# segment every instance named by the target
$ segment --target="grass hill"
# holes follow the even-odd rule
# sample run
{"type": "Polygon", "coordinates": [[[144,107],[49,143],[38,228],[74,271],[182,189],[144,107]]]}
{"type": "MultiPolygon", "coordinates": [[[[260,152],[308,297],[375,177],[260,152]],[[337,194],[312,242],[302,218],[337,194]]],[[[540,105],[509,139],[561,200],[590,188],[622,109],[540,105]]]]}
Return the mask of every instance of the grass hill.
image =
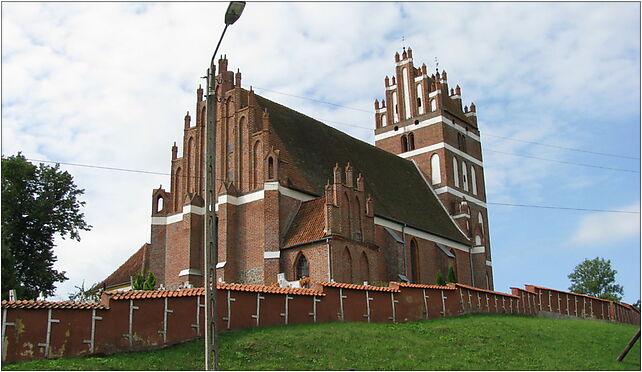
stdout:
{"type": "MultiPolygon", "coordinates": [[[[499,370],[640,370],[640,343],[638,342],[622,362],[615,362],[616,358],[637,330],[636,326],[584,320],[559,320],[524,316],[494,315],[474,315],[399,324],[333,323],[251,329],[221,333],[220,338],[220,369],[229,370],[499,370]]],[[[3,366],[2,370],[115,370],[200,370],[204,368],[203,339],[155,351],[124,353],[110,356],[23,362],[3,366]]]]}

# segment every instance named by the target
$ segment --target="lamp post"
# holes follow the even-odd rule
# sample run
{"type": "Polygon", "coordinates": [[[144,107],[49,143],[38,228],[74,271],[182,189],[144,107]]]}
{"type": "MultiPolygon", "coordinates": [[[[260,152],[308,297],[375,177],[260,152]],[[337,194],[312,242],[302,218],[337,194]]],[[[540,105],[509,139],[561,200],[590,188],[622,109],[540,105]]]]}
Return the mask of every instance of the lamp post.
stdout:
{"type": "Polygon", "coordinates": [[[214,188],[215,182],[215,151],[216,135],[215,131],[216,117],[216,94],[214,84],[215,69],[214,61],[220,45],[227,28],[239,18],[245,6],[245,2],[237,2],[231,1],[225,14],[225,26],[211,59],[209,68],[207,72],[206,133],[205,160],[205,171],[206,175],[205,184],[205,234],[204,238],[205,246],[204,252],[205,264],[205,275],[204,279],[205,295],[205,370],[218,370],[218,329],[217,325],[218,315],[216,282],[217,284],[216,267],[218,260],[218,252],[217,221],[215,215],[215,192],[214,188]]]}

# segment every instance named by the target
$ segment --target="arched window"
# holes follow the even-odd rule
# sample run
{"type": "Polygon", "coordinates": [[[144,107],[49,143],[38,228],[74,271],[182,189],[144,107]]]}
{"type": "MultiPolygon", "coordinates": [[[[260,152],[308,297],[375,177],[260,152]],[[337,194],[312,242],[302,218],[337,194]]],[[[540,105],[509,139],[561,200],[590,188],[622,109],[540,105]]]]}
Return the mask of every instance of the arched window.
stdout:
{"type": "Polygon", "coordinates": [[[206,120],[206,107],[203,107],[201,111],[201,120],[202,120],[201,124],[204,125],[206,120]]]}
{"type": "Polygon", "coordinates": [[[435,185],[441,183],[440,161],[439,156],[439,155],[435,153],[431,157],[431,172],[432,184],[435,185]]]}
{"type": "Polygon", "coordinates": [[[387,125],[387,118],[386,114],[382,114],[381,117],[381,126],[384,127],[387,125]]]}
{"type": "Polygon", "coordinates": [[[474,165],[471,165],[470,169],[471,177],[471,183],[472,191],[473,195],[477,195],[477,188],[476,173],[474,165]]]}
{"type": "Polygon", "coordinates": [[[351,205],[347,193],[343,193],[343,201],[340,207],[341,211],[341,219],[342,229],[344,229],[344,235],[349,238],[351,238],[351,230],[350,226],[351,220],[351,205]]]}
{"type": "Polygon", "coordinates": [[[355,217],[354,220],[355,220],[354,233],[354,239],[358,241],[362,241],[362,237],[361,214],[361,206],[359,198],[355,195],[354,202],[353,210],[352,212],[355,217]]]}
{"type": "Polygon", "coordinates": [[[401,151],[403,152],[407,152],[408,150],[408,141],[406,136],[405,135],[401,137],[401,151]]]}
{"type": "Polygon", "coordinates": [[[162,211],[164,207],[164,198],[160,195],[158,195],[156,199],[154,210],[157,213],[162,211]]]}
{"type": "Polygon", "coordinates": [[[453,163],[454,181],[454,185],[457,187],[459,187],[459,178],[458,163],[456,158],[454,156],[453,158],[453,163]]]}
{"type": "Polygon", "coordinates": [[[268,160],[268,179],[272,180],[274,177],[274,159],[271,157],[269,157],[268,160]]]}
{"type": "Polygon", "coordinates": [[[253,150],[253,187],[255,188],[259,187],[259,183],[262,179],[260,169],[261,161],[260,163],[261,156],[260,145],[260,141],[257,140],[254,145],[253,150]]]}
{"type": "Polygon", "coordinates": [[[466,192],[467,191],[469,190],[468,186],[467,167],[465,162],[463,160],[461,164],[462,168],[462,178],[463,188],[466,192]]]}
{"type": "Polygon", "coordinates": [[[478,222],[480,226],[482,232],[484,232],[484,225],[483,216],[481,212],[479,212],[478,215],[478,222]]]}
{"type": "Polygon", "coordinates": [[[369,270],[369,262],[367,256],[365,252],[362,252],[361,258],[360,261],[360,266],[359,264],[362,274],[362,276],[360,282],[368,282],[370,281],[369,270]]]}
{"type": "Polygon", "coordinates": [[[192,192],[192,175],[195,175],[195,162],[193,157],[195,157],[194,148],[194,140],[191,136],[188,141],[186,158],[187,160],[187,173],[190,177],[186,177],[186,185],[187,183],[186,189],[188,192],[192,192]]]}
{"type": "Polygon", "coordinates": [[[398,109],[397,94],[395,90],[392,94],[393,108],[394,108],[393,115],[393,122],[395,123],[399,121],[398,109]]]}
{"type": "Polygon", "coordinates": [[[415,148],[414,135],[413,133],[409,133],[408,136],[408,146],[409,150],[414,150],[415,148]]]}
{"type": "Polygon", "coordinates": [[[409,77],[408,70],[405,66],[402,70],[403,83],[404,103],[404,118],[407,119],[411,117],[410,98],[410,91],[409,87],[411,83],[409,77]]]}
{"type": "Polygon", "coordinates": [[[421,84],[417,84],[416,87],[417,104],[419,115],[424,114],[424,107],[422,104],[423,95],[422,90],[422,86],[421,84]]]}
{"type": "Polygon", "coordinates": [[[476,235],[474,239],[475,241],[475,245],[478,246],[482,245],[481,237],[478,235],[476,235]]]}
{"type": "Polygon", "coordinates": [[[435,99],[431,99],[430,103],[431,105],[431,112],[437,111],[436,110],[437,106],[436,105],[436,101],[435,99]]]}
{"type": "Polygon", "coordinates": [[[413,283],[420,283],[419,260],[417,249],[417,244],[415,239],[412,239],[410,243],[410,251],[411,273],[411,279],[413,283]]]}
{"type": "Polygon", "coordinates": [[[176,169],[175,178],[175,210],[178,211],[183,208],[182,207],[183,195],[181,184],[182,186],[182,170],[180,167],[176,169]]]}
{"type": "Polygon", "coordinates": [[[345,278],[344,282],[349,283],[353,283],[354,281],[352,263],[351,255],[348,247],[346,246],[344,251],[345,267],[346,271],[345,272],[345,278]]]}
{"type": "Polygon", "coordinates": [[[308,262],[304,255],[301,252],[296,262],[296,266],[295,279],[297,280],[303,278],[309,277],[309,267],[308,262]]]}

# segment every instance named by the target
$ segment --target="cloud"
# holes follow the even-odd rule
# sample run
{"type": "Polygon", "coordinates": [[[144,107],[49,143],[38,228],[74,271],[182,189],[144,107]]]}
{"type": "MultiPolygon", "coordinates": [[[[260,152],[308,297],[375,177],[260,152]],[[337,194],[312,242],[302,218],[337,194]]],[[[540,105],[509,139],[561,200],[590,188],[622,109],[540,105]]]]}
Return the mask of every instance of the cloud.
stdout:
{"type": "MultiPolygon", "coordinates": [[[[606,243],[612,244],[630,238],[639,237],[640,233],[640,214],[606,213],[600,212],[586,215],[580,218],[576,229],[573,233],[570,239],[570,243],[574,245],[596,245],[606,243]]],[[[615,208],[616,210],[633,211],[640,212],[640,206],[637,202],[636,204],[621,208],[615,208]]]]}
{"type": "MultiPolygon", "coordinates": [[[[449,84],[461,84],[464,103],[476,102],[485,149],[568,160],[568,153],[484,135],[510,136],[577,148],[591,136],[592,121],[606,119],[614,129],[627,115],[639,116],[639,5],[632,3],[401,3],[294,3],[248,3],[242,18],[227,31],[219,53],[228,55],[230,69],[241,69],[244,87],[254,86],[259,94],[321,120],[372,144],[374,115],[266,91],[258,87],[372,111],[374,99],[384,97],[384,77],[394,72],[394,52],[402,50],[402,35],[413,51],[416,64],[426,63],[433,72],[435,55],[449,74],[449,84]]],[[[194,111],[195,95],[223,26],[224,3],[39,3],[4,3],[2,15],[2,154],[23,152],[27,157],[99,165],[169,172],[171,144],[176,140],[182,152],[182,120],[186,110],[194,111]]],[[[82,234],[82,242],[61,241],[56,251],[59,258],[57,268],[67,270],[70,281],[61,286],[62,297],[84,279],[91,284],[104,278],[149,239],[150,191],[161,183],[168,187],[169,177],[113,172],[65,166],[74,176],[78,186],[86,189],[86,217],[95,229],[82,234]]],[[[486,152],[484,158],[489,201],[537,201],[546,197],[543,191],[571,180],[566,166],[486,152]]],[[[604,181],[604,176],[582,177],[584,187],[604,181]]]]}

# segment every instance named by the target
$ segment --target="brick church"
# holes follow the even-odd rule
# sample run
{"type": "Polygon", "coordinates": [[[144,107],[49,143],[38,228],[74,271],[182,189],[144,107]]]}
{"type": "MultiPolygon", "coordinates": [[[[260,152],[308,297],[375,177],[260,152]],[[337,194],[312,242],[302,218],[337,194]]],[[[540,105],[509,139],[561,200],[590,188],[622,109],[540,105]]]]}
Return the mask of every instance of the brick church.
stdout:
{"type": "MultiPolygon", "coordinates": [[[[493,280],[482,154],[475,105],[462,106],[460,87],[449,88],[446,71],[429,74],[425,64],[416,68],[409,48],[394,57],[394,75],[385,78],[385,99],[374,101],[375,145],[371,145],[241,87],[241,73],[228,70],[228,59],[219,58],[216,79],[216,178],[219,260],[216,266],[218,279],[230,283],[277,285],[277,274],[284,273],[288,282],[307,277],[313,282],[328,281],[377,284],[394,280],[433,284],[439,271],[446,278],[450,265],[454,268],[459,282],[481,288],[493,289],[493,280]]],[[[203,249],[204,221],[204,161],[206,104],[202,88],[196,90],[195,121],[189,113],[185,116],[181,157],[176,142],[171,149],[171,183],[169,189],[153,189],[151,201],[151,239],[99,285],[108,289],[129,288],[131,275],[152,271],[165,289],[203,285],[204,261],[203,249]]]]}

